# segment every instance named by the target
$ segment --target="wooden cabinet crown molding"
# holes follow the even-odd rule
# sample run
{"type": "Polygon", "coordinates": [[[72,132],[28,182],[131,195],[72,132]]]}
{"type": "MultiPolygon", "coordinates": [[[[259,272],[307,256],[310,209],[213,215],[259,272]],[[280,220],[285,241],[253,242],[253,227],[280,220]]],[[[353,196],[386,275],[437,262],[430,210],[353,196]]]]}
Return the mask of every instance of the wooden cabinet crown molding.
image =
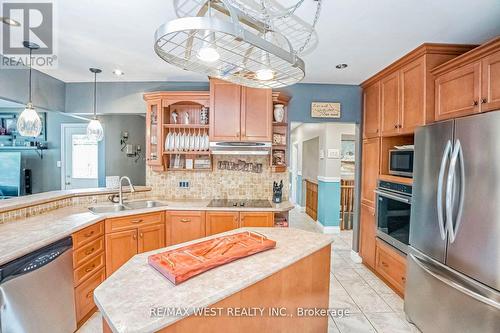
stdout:
{"type": "Polygon", "coordinates": [[[447,72],[472,62],[477,61],[486,56],[493,53],[498,51],[500,47],[500,36],[498,36],[477,47],[439,66],[438,66],[432,70],[432,74],[436,76],[447,72]]]}
{"type": "Polygon", "coordinates": [[[365,88],[381,78],[398,70],[420,57],[427,54],[456,55],[461,55],[478,46],[476,45],[452,44],[430,43],[424,43],[388,66],[371,77],[361,83],[361,87],[365,88]]]}
{"type": "Polygon", "coordinates": [[[178,102],[182,102],[189,101],[196,102],[205,106],[209,106],[210,95],[210,91],[161,91],[157,92],[152,92],[143,94],[143,99],[146,101],[156,100],[159,99],[163,100],[167,100],[170,102],[167,104],[173,104],[178,102]]]}

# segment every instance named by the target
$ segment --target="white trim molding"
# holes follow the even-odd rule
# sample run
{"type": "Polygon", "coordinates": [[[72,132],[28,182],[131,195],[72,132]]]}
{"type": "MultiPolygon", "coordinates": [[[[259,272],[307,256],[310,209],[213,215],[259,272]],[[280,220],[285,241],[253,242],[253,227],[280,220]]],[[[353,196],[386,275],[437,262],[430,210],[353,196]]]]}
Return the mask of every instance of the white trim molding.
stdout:
{"type": "Polygon", "coordinates": [[[362,263],[362,259],[359,254],[360,253],[353,251],[355,250],[351,250],[350,256],[351,260],[355,262],[356,263],[362,263]]]}
{"type": "Polygon", "coordinates": [[[297,170],[297,174],[298,176],[302,176],[302,171],[301,170],[297,170]]]}
{"type": "Polygon", "coordinates": [[[321,176],[317,176],[317,178],[319,181],[326,182],[338,182],[336,183],[340,182],[340,177],[333,177],[321,176]]]}
{"type": "Polygon", "coordinates": [[[316,221],[320,231],[325,234],[339,234],[340,232],[340,226],[323,226],[320,221],[316,221]]]}

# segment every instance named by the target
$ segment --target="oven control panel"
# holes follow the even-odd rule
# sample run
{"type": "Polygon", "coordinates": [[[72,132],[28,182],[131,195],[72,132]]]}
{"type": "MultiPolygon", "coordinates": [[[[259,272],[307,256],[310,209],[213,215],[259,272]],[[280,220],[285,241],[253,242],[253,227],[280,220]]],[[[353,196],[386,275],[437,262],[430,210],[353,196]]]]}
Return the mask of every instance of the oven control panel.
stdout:
{"type": "Polygon", "coordinates": [[[409,195],[413,194],[412,193],[412,186],[403,184],[385,181],[379,181],[379,188],[384,189],[386,189],[395,192],[403,193],[409,195]]]}

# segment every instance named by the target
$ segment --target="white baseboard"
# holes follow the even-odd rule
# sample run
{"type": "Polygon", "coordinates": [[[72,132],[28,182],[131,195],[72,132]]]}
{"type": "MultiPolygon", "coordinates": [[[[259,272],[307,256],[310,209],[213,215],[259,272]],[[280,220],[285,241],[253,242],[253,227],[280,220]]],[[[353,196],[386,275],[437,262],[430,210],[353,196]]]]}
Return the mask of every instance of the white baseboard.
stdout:
{"type": "Polygon", "coordinates": [[[318,221],[317,220],[317,225],[322,233],[327,234],[336,234],[340,233],[340,226],[324,226],[318,221]]]}
{"type": "Polygon", "coordinates": [[[362,259],[359,255],[358,252],[353,251],[355,250],[351,250],[350,257],[353,262],[358,263],[362,263],[362,259]]]}

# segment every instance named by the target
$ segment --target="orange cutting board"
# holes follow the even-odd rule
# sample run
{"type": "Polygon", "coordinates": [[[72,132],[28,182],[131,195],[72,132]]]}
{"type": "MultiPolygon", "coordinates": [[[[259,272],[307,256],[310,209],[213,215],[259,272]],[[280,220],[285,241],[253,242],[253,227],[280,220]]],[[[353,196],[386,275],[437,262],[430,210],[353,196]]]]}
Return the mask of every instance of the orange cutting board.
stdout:
{"type": "Polygon", "coordinates": [[[244,257],[268,250],[276,247],[276,242],[259,233],[249,231],[215,238],[152,255],[148,257],[148,263],[157,270],[169,280],[176,285],[187,280],[192,277],[214,268],[244,257]]]}

